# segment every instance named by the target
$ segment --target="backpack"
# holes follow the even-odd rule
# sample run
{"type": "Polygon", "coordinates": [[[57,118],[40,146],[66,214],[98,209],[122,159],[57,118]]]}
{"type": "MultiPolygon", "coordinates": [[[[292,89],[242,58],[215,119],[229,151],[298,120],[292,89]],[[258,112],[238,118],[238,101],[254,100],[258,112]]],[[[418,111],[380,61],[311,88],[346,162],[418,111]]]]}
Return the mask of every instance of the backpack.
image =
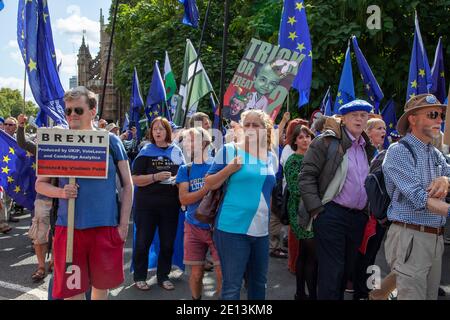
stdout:
{"type": "MultiPolygon", "coordinates": [[[[385,219],[387,216],[387,211],[389,206],[391,202],[391,198],[387,192],[385,184],[384,175],[382,169],[382,164],[386,154],[386,150],[384,150],[376,156],[372,161],[370,168],[369,173],[365,181],[365,188],[367,195],[369,204],[369,208],[370,212],[376,219],[381,220],[385,219]]],[[[405,146],[412,155],[414,162],[415,166],[417,161],[415,155],[410,144],[403,140],[401,140],[397,142],[405,146]]]]}

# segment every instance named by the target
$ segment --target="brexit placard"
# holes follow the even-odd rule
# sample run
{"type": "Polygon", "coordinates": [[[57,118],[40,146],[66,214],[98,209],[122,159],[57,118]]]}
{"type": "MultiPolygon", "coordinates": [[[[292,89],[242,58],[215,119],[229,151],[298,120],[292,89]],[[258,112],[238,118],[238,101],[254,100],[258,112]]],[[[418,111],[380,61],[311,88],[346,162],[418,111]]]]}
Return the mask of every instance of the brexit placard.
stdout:
{"type": "Polygon", "coordinates": [[[107,131],[52,129],[47,129],[41,128],[37,130],[37,176],[60,177],[89,178],[94,178],[103,179],[107,178],[109,150],[109,135],[107,131]]]}
{"type": "Polygon", "coordinates": [[[250,109],[257,109],[262,110],[275,119],[281,108],[305,55],[295,51],[284,48],[253,38],[250,43],[237,69],[225,94],[224,99],[223,118],[238,121],[243,112],[250,109]]]}

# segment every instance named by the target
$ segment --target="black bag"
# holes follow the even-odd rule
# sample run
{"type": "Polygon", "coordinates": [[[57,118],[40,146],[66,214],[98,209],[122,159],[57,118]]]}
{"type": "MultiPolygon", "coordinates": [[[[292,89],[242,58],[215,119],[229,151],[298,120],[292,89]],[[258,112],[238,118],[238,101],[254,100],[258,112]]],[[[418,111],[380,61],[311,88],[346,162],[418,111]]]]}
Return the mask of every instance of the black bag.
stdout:
{"type": "MultiPolygon", "coordinates": [[[[203,223],[210,224],[210,225],[214,224],[216,216],[217,216],[220,205],[224,198],[229,178],[228,177],[227,181],[222,184],[222,186],[215,190],[209,190],[205,196],[204,196],[195,212],[195,219],[203,223]]],[[[237,148],[238,147],[234,146],[234,157],[237,157],[237,148]]],[[[226,159],[226,150],[224,146],[224,159],[226,159]]]]}
{"type": "MultiPolygon", "coordinates": [[[[288,225],[289,221],[287,207],[289,197],[289,193],[287,187],[287,185],[283,193],[283,178],[277,180],[276,185],[272,192],[271,211],[280,221],[284,225],[288,225]]],[[[282,167],[281,169],[281,176],[283,177],[282,167]]]]}
{"type": "MultiPolygon", "coordinates": [[[[387,211],[389,206],[391,202],[391,198],[387,192],[384,179],[384,175],[382,169],[382,165],[384,158],[386,154],[386,151],[383,151],[374,158],[371,164],[369,174],[365,181],[365,188],[368,198],[370,213],[374,215],[376,219],[381,220],[387,218],[387,211]]],[[[414,160],[414,164],[416,164],[416,157],[410,145],[405,140],[400,140],[399,143],[403,144],[407,148],[411,154],[414,160]]]]}

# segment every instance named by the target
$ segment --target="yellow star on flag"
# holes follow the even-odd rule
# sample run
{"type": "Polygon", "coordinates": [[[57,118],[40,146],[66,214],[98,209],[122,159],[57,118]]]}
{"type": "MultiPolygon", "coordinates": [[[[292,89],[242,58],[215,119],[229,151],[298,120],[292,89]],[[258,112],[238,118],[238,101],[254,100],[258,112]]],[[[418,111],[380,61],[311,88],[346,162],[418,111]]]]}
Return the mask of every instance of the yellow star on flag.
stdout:
{"type": "Polygon", "coordinates": [[[296,5],[296,9],[297,9],[301,12],[302,9],[304,8],[303,3],[304,2],[297,2],[296,5]]]}
{"type": "Polygon", "coordinates": [[[44,23],[47,23],[46,19],[48,16],[49,15],[44,13],[43,16],[44,19],[44,23]]]}
{"type": "Polygon", "coordinates": [[[11,147],[9,147],[9,153],[14,154],[15,154],[15,152],[13,148],[11,147]]]}
{"type": "Polygon", "coordinates": [[[298,38],[297,37],[295,30],[294,32],[289,32],[289,34],[288,38],[294,41],[296,39],[294,38],[298,38]]]}
{"type": "Polygon", "coordinates": [[[36,170],[36,164],[37,163],[33,162],[31,167],[32,167],[33,170],[36,170]]]}
{"type": "Polygon", "coordinates": [[[16,186],[14,190],[15,193],[19,193],[21,191],[20,186],[16,186]]]}
{"type": "Polygon", "coordinates": [[[7,163],[11,160],[8,155],[4,156],[3,157],[3,162],[6,162],[7,163]]]}
{"type": "Polygon", "coordinates": [[[415,79],[412,83],[411,81],[411,88],[417,88],[417,82],[415,79]]]}
{"type": "Polygon", "coordinates": [[[158,111],[154,111],[154,115],[156,116],[159,115],[158,111]]]}
{"type": "Polygon", "coordinates": [[[30,72],[34,70],[37,70],[36,66],[37,68],[37,65],[35,61],[33,61],[30,57],[30,61],[28,65],[29,69],[30,72]]]}
{"type": "Polygon", "coordinates": [[[391,129],[395,126],[394,125],[393,123],[390,123],[389,126],[391,129]]]}
{"type": "Polygon", "coordinates": [[[312,60],[313,55],[312,57],[312,51],[311,49],[308,55],[312,60]]]}
{"type": "Polygon", "coordinates": [[[445,72],[444,71],[440,73],[440,75],[443,79],[445,76],[445,72]]]}
{"type": "Polygon", "coordinates": [[[339,104],[343,105],[341,104],[343,104],[343,100],[341,99],[338,100],[339,104]]]}
{"type": "Polygon", "coordinates": [[[291,17],[288,17],[288,22],[286,23],[291,24],[292,27],[297,21],[295,20],[295,16],[291,17]]]}
{"type": "Polygon", "coordinates": [[[340,91],[337,93],[337,97],[341,97],[341,92],[340,91]]]}
{"type": "Polygon", "coordinates": [[[423,69],[419,69],[419,75],[423,77],[425,76],[425,70],[423,69]]]}
{"type": "Polygon", "coordinates": [[[28,158],[32,157],[32,154],[28,151],[27,150],[26,155],[28,158]]]}
{"type": "Polygon", "coordinates": [[[299,44],[301,43],[299,43],[297,46],[297,48],[301,53],[305,48],[305,47],[304,43],[299,44]]]}
{"type": "Polygon", "coordinates": [[[372,96],[370,96],[370,100],[373,101],[374,101],[374,97],[372,96]]]}
{"type": "Polygon", "coordinates": [[[416,95],[417,94],[413,93],[408,97],[412,98],[416,96],[416,95]]]}
{"type": "Polygon", "coordinates": [[[9,176],[7,178],[8,183],[10,183],[14,182],[14,181],[13,177],[9,176]]]}
{"type": "Polygon", "coordinates": [[[370,86],[371,85],[367,84],[366,85],[367,90],[370,90],[370,86]]]}
{"type": "Polygon", "coordinates": [[[2,173],[10,174],[9,173],[10,170],[7,165],[6,167],[2,167],[2,173]]]}

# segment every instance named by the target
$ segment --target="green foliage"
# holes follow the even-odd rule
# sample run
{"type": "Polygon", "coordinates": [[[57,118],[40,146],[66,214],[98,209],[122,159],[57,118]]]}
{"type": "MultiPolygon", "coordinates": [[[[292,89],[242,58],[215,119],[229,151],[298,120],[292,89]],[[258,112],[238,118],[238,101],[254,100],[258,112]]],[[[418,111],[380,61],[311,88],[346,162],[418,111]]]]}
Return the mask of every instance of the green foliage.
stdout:
{"type": "MultiPolygon", "coordinates": [[[[20,91],[16,89],[15,90],[8,88],[0,88],[0,116],[4,118],[11,116],[17,117],[19,114],[23,113],[23,98],[20,91]]],[[[36,116],[37,112],[37,108],[35,104],[31,101],[27,101],[25,107],[25,114],[28,116],[33,115],[31,116],[36,116]]]]}
{"type": "MultiPolygon", "coordinates": [[[[400,115],[405,99],[410,57],[414,31],[414,9],[418,11],[420,25],[430,64],[432,64],[439,36],[443,36],[443,42],[447,55],[450,54],[449,38],[448,34],[450,10],[450,0],[424,0],[420,1],[402,0],[383,1],[379,0],[305,0],[308,20],[313,48],[313,77],[310,104],[298,110],[296,106],[298,95],[295,90],[291,90],[289,104],[292,115],[308,118],[312,111],[317,109],[329,85],[331,85],[334,96],[337,91],[346,46],[351,35],[356,35],[360,46],[385,95],[384,103],[393,96],[397,104],[397,110],[400,115]],[[381,30],[369,30],[365,24],[369,16],[366,12],[368,6],[374,4],[381,7],[381,30]]],[[[183,6],[176,0],[127,0],[120,3],[115,38],[115,56],[116,62],[115,81],[124,96],[129,97],[133,69],[136,65],[140,79],[142,92],[145,98],[150,82],[154,60],[159,60],[162,69],[166,49],[169,53],[173,70],[178,82],[181,77],[186,38],[190,38],[197,49],[201,28],[197,30],[182,24],[183,6]]],[[[244,53],[249,41],[253,37],[275,44],[277,41],[283,0],[232,0],[230,10],[229,41],[225,82],[227,86],[244,53]]],[[[219,96],[223,22],[223,1],[212,1],[211,9],[201,54],[203,63],[216,91],[219,96]]],[[[353,65],[356,93],[358,97],[366,98],[354,58],[353,65]]],[[[200,24],[203,24],[207,4],[207,0],[197,0],[201,17],[200,24]]],[[[206,98],[199,107],[201,111],[212,113],[206,98]]]]}

